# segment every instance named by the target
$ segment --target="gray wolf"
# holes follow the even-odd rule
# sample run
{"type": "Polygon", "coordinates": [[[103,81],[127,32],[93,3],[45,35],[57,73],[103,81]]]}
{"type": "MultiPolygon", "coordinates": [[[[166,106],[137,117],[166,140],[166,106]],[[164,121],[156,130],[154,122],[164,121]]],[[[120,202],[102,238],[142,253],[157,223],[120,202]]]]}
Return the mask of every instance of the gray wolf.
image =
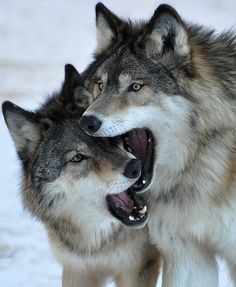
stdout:
{"type": "Polygon", "coordinates": [[[115,281],[117,286],[127,287],[146,286],[155,287],[159,268],[159,256],[154,247],[150,244],[147,229],[138,230],[137,226],[144,226],[147,219],[147,212],[142,200],[135,197],[129,189],[139,177],[141,165],[139,160],[122,148],[118,146],[116,142],[106,139],[90,137],[78,127],[78,121],[89,101],[89,95],[81,84],[80,76],[73,66],[67,65],[65,69],[65,81],[60,92],[56,93],[37,110],[33,112],[27,111],[9,102],[3,103],[3,113],[22,165],[23,172],[22,193],[24,205],[31,213],[42,221],[46,227],[52,248],[56,256],[63,266],[63,287],[82,287],[103,286],[108,278],[112,277],[115,281]],[[123,222],[136,228],[130,230],[123,222]],[[110,209],[117,216],[119,220],[110,213],[110,209]]]}
{"type": "Polygon", "coordinates": [[[93,101],[81,119],[80,125],[89,135],[110,137],[119,136],[124,139],[130,150],[145,163],[145,158],[150,163],[143,167],[145,173],[141,175],[136,192],[149,190],[151,205],[149,213],[148,227],[152,241],[160,250],[164,258],[163,287],[217,287],[217,266],[215,255],[217,254],[226,260],[230,267],[232,278],[236,284],[236,132],[236,37],[233,31],[218,34],[204,27],[185,22],[172,7],[164,4],[159,6],[149,21],[137,23],[122,20],[100,3],[96,7],[96,20],[98,41],[94,60],[84,74],[84,83],[93,96],[93,101]],[[152,139],[148,143],[145,130],[152,134],[152,139]]]}

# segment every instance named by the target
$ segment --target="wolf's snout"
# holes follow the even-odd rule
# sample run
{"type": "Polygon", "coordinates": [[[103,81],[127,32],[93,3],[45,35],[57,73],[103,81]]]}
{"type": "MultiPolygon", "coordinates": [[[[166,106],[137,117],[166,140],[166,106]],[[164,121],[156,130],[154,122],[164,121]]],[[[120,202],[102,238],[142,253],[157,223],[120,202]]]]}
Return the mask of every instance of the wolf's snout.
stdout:
{"type": "Polygon", "coordinates": [[[102,124],[102,120],[101,122],[97,117],[91,115],[87,116],[85,115],[81,118],[80,123],[80,127],[86,132],[91,135],[98,131],[102,124]]]}
{"type": "Polygon", "coordinates": [[[138,159],[131,159],[126,166],[123,175],[124,173],[124,176],[130,179],[134,179],[139,177],[141,174],[141,167],[142,169],[141,161],[138,159]]]}

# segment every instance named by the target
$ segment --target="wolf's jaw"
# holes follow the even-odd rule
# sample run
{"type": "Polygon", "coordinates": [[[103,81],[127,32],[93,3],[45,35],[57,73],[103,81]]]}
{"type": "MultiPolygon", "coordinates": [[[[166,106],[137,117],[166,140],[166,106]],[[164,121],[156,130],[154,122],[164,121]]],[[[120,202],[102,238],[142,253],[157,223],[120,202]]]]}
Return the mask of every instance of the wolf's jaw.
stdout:
{"type": "Polygon", "coordinates": [[[187,121],[186,123],[186,118],[191,116],[191,106],[189,103],[185,103],[181,96],[176,95],[171,98],[167,98],[160,94],[162,99],[162,103],[165,109],[161,109],[161,107],[155,106],[147,108],[148,107],[138,107],[129,109],[123,116],[119,115],[111,117],[102,115],[100,113],[89,111],[84,114],[89,115],[96,115],[102,122],[100,129],[93,135],[96,136],[116,137],[126,133],[133,129],[145,126],[151,131],[154,136],[155,143],[154,144],[154,148],[155,156],[153,166],[153,176],[151,180],[151,184],[146,188],[143,189],[143,192],[152,186],[154,177],[156,178],[158,172],[156,172],[157,166],[161,165],[166,169],[172,172],[177,172],[183,169],[188,159],[189,155],[186,150],[189,150],[188,146],[193,146],[193,141],[188,141],[191,131],[187,121]]]}
{"type": "Polygon", "coordinates": [[[109,195],[106,197],[108,208],[112,214],[112,215],[118,219],[126,225],[135,228],[140,228],[144,226],[146,224],[148,216],[147,210],[147,206],[143,203],[143,200],[138,199],[135,195],[135,193],[129,190],[121,193],[117,195],[109,195]]]}

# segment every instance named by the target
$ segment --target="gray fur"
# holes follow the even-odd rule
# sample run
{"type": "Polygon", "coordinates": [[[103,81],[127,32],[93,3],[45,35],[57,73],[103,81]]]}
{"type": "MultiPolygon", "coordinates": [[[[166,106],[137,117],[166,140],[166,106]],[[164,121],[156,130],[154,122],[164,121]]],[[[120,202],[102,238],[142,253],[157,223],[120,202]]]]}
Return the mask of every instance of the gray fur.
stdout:
{"type": "Polygon", "coordinates": [[[159,268],[159,255],[149,241],[147,229],[139,230],[129,229],[111,215],[107,207],[106,196],[110,193],[120,193],[132,185],[136,181],[126,178],[123,174],[125,168],[131,157],[124,149],[114,145],[107,139],[90,137],[78,127],[78,121],[90,99],[85,96],[90,94],[83,87],[78,73],[70,64],[65,67],[65,81],[60,92],[55,94],[35,112],[29,112],[22,109],[9,102],[3,103],[3,110],[4,116],[22,164],[23,174],[22,194],[24,205],[31,213],[42,221],[46,227],[51,245],[56,256],[63,266],[63,276],[62,283],[64,287],[82,287],[103,286],[108,278],[112,277],[118,287],[142,287],[147,286],[154,287],[157,279],[159,268]],[[72,159],[79,153],[82,157],[82,161],[77,162],[72,159]]]}
{"type": "Polygon", "coordinates": [[[84,74],[86,86],[93,95],[94,101],[84,114],[97,117],[102,123],[101,127],[92,135],[97,136],[114,136],[125,133],[134,128],[146,127],[151,130],[156,141],[156,154],[153,180],[150,188],[152,206],[148,224],[152,240],[161,251],[165,258],[163,281],[163,287],[217,287],[217,267],[214,254],[219,254],[231,265],[232,277],[235,281],[236,252],[232,252],[236,245],[235,237],[236,227],[235,221],[236,200],[235,196],[236,178],[235,152],[236,148],[236,37],[235,32],[231,31],[218,35],[209,29],[185,22],[171,6],[160,5],[149,22],[136,25],[120,19],[119,25],[113,23],[114,14],[106,12],[100,7],[97,12],[102,14],[110,25],[102,27],[116,32],[115,36],[101,53],[96,53],[95,59],[84,74]],[[130,89],[133,83],[141,84],[142,88],[136,92],[130,89]],[[95,82],[103,82],[103,89],[99,90],[95,82]]]}

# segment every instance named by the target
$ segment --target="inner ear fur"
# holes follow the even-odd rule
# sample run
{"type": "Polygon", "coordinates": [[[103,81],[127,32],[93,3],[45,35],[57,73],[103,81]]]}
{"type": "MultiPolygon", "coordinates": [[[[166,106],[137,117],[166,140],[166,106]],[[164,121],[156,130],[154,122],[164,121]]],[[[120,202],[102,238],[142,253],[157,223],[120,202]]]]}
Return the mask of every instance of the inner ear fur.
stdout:
{"type": "Polygon", "coordinates": [[[101,53],[110,46],[113,40],[117,38],[118,28],[118,27],[122,22],[122,20],[109,10],[106,6],[101,3],[98,3],[95,8],[96,12],[96,19],[97,39],[97,45],[95,51],[95,55],[101,53]]]}
{"type": "Polygon", "coordinates": [[[83,85],[83,81],[82,77],[73,65],[69,64],[65,65],[65,77],[63,85],[61,94],[61,98],[66,106],[68,110],[72,112],[78,109],[82,111],[84,111],[89,106],[92,101],[92,96],[83,85]]]}
{"type": "Polygon", "coordinates": [[[188,41],[188,36],[186,26],[185,24],[175,9],[169,5],[163,4],[158,7],[155,11],[151,19],[147,25],[146,33],[142,39],[147,53],[151,55],[155,54],[162,55],[169,51],[173,52],[179,56],[188,56],[190,52],[190,47],[188,41]]]}
{"type": "Polygon", "coordinates": [[[40,125],[36,119],[34,113],[25,110],[12,103],[7,101],[3,103],[2,107],[3,115],[11,136],[14,142],[16,149],[22,160],[28,159],[33,153],[40,139],[40,125]]]}

